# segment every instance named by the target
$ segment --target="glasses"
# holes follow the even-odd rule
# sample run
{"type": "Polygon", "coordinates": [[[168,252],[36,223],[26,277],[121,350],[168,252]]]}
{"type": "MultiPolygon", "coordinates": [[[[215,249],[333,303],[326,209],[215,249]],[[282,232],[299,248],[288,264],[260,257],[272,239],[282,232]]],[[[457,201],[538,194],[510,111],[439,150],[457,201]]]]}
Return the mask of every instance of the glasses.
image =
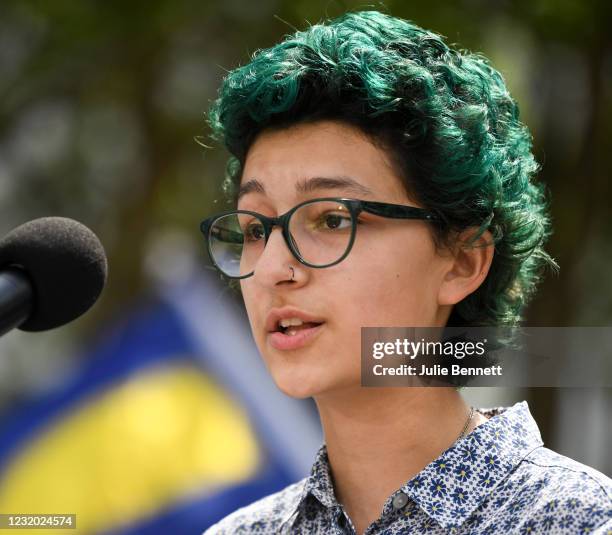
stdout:
{"type": "Polygon", "coordinates": [[[254,211],[242,210],[229,211],[214,215],[202,221],[200,228],[207,241],[209,256],[214,266],[227,277],[234,279],[242,279],[253,275],[256,263],[262,254],[274,227],[278,225],[291,252],[300,263],[313,268],[323,268],[336,265],[347,257],[354,243],[360,213],[365,212],[386,218],[440,221],[438,217],[425,209],[409,206],[345,198],[320,198],[302,202],[279,217],[268,217],[254,211]]]}

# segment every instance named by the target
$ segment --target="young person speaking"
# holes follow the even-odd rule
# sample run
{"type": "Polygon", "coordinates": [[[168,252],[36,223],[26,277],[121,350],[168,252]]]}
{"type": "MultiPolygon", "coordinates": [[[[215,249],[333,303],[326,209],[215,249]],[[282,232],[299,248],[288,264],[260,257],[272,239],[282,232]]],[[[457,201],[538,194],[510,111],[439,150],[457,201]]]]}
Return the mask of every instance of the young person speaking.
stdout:
{"type": "Polygon", "coordinates": [[[396,534],[602,533],[610,521],[612,482],[601,473],[545,448],[525,402],[489,411],[471,408],[455,387],[362,388],[360,376],[360,327],[479,325],[516,325],[545,265],[556,265],[541,247],[551,231],[542,186],[534,180],[538,167],[531,150],[530,136],[500,75],[484,57],[450,48],[441,37],[410,22],[375,11],[353,12],[298,32],[269,49],[258,51],[249,63],[228,73],[208,116],[214,135],[231,153],[225,185],[236,209],[209,217],[201,224],[213,263],[228,278],[239,284],[256,344],[279,390],[296,398],[314,397],[325,437],[308,477],[227,516],[205,534],[396,534]]]}

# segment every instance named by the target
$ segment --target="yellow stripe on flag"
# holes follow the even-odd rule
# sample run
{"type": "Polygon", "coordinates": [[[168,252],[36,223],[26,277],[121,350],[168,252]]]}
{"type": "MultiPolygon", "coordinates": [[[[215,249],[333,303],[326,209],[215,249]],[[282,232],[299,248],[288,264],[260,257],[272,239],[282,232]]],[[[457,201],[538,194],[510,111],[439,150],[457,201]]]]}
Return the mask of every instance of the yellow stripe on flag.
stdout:
{"type": "Polygon", "coordinates": [[[159,367],[140,372],[128,380],[90,398],[52,422],[12,460],[0,484],[0,513],[77,513],[77,530],[50,530],[45,533],[87,533],[119,526],[150,515],[189,495],[244,481],[256,472],[261,457],[256,438],[245,413],[226,392],[193,365],[159,367]]]}

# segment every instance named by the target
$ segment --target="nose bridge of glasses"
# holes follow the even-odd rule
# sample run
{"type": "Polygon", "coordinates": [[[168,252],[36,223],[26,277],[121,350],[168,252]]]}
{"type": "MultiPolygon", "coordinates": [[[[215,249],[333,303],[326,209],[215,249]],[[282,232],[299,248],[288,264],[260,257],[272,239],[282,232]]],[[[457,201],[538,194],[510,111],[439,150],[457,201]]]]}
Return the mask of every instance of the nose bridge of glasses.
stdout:
{"type": "Polygon", "coordinates": [[[285,228],[280,218],[268,218],[267,225],[266,239],[265,244],[264,251],[262,251],[260,255],[269,254],[271,253],[267,250],[271,249],[269,243],[272,238],[274,234],[274,229],[278,230],[278,238],[281,242],[281,248],[283,247],[287,248],[289,253],[292,254],[290,247],[288,247],[287,238],[288,237],[285,233],[285,228]]]}
{"type": "Polygon", "coordinates": [[[267,244],[275,228],[279,229],[286,242],[288,238],[290,239],[289,223],[290,213],[287,213],[277,217],[267,217],[262,219],[266,232],[266,244],[267,244]]]}

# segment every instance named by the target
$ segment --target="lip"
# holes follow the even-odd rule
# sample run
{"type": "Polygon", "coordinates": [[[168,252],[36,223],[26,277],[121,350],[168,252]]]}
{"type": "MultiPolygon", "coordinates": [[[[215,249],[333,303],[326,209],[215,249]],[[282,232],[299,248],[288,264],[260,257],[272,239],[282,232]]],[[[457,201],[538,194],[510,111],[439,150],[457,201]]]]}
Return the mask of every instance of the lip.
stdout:
{"type": "Polygon", "coordinates": [[[294,307],[284,307],[282,308],[274,308],[270,310],[266,319],[265,327],[267,333],[274,333],[276,330],[278,322],[283,319],[290,318],[299,318],[304,322],[325,323],[324,319],[316,317],[294,307]]]}
{"type": "Polygon", "coordinates": [[[290,336],[280,332],[272,332],[268,333],[268,339],[271,346],[279,350],[292,350],[300,348],[308,344],[315,337],[320,333],[324,326],[324,323],[311,328],[300,330],[294,335],[290,336]]]}
{"type": "Polygon", "coordinates": [[[290,350],[297,349],[304,346],[320,333],[325,323],[324,319],[310,314],[294,307],[284,307],[280,308],[271,309],[266,320],[266,329],[268,341],[273,348],[280,350],[290,350]],[[295,335],[290,336],[276,330],[279,321],[288,318],[298,318],[305,322],[321,323],[319,325],[306,329],[299,330],[295,335]]]}

